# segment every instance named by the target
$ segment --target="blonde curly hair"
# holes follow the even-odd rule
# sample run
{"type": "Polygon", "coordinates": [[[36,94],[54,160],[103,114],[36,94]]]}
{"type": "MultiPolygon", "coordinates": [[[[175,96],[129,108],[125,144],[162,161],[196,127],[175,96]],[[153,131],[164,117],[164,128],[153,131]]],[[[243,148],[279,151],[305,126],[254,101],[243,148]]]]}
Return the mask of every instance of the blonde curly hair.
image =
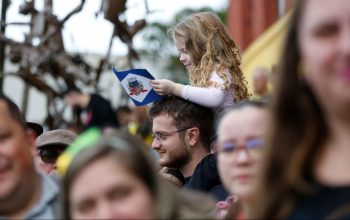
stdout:
{"type": "Polygon", "coordinates": [[[241,58],[239,49],[223,24],[217,16],[210,12],[201,12],[199,13],[194,13],[176,25],[168,31],[171,35],[173,39],[178,38],[183,38],[185,42],[185,48],[191,56],[195,67],[189,72],[189,74],[192,85],[202,87],[219,86],[209,81],[212,72],[215,70],[220,77],[224,80],[224,85],[220,87],[225,90],[233,86],[233,100],[236,102],[247,99],[252,95],[248,93],[247,82],[240,68],[241,58]]]}

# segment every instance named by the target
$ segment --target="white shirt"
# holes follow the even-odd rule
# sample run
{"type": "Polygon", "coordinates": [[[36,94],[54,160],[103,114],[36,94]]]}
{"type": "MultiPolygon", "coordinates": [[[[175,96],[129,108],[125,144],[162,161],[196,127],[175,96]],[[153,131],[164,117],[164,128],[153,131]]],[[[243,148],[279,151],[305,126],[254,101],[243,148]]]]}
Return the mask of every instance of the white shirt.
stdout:
{"type": "MultiPolygon", "coordinates": [[[[231,85],[226,91],[219,87],[224,84],[224,80],[220,77],[218,75],[216,71],[213,71],[209,80],[216,83],[217,87],[211,86],[207,88],[203,87],[197,87],[188,85],[184,86],[181,92],[181,97],[194,103],[207,107],[211,108],[218,114],[230,108],[234,104],[232,95],[233,89],[232,82],[231,85]]],[[[231,75],[228,75],[231,82],[231,75]]]]}

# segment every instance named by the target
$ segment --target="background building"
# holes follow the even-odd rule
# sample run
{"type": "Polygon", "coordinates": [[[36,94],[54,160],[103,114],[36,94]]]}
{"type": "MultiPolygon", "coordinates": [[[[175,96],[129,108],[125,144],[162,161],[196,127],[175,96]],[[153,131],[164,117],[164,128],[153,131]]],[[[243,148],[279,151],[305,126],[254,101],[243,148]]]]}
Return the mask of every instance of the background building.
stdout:
{"type": "Polygon", "coordinates": [[[248,86],[251,92],[251,75],[255,68],[261,66],[268,68],[272,72],[278,64],[279,54],[282,48],[283,48],[284,38],[288,21],[288,12],[292,7],[293,0],[230,0],[227,11],[227,24],[229,31],[235,40],[242,52],[242,63],[241,67],[245,75],[248,82],[248,86]]]}

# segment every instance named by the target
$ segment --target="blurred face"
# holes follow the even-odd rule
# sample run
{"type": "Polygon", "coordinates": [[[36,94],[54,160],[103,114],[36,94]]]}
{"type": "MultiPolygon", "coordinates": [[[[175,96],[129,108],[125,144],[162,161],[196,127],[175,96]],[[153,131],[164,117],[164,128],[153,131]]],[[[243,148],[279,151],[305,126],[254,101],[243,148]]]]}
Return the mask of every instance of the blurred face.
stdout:
{"type": "Polygon", "coordinates": [[[176,131],[179,130],[175,125],[174,119],[170,116],[166,114],[161,114],[153,118],[153,133],[154,139],[152,143],[152,148],[158,152],[159,158],[159,165],[172,168],[181,168],[191,160],[191,154],[189,144],[184,140],[180,137],[179,132],[186,132],[186,130],[180,131],[176,131]]]}
{"type": "Polygon", "coordinates": [[[345,109],[344,104],[350,107],[350,0],[307,0],[306,7],[303,16],[300,22],[299,33],[299,39],[300,43],[302,60],[306,70],[306,80],[313,90],[323,106],[327,109],[340,107],[340,109],[345,109]]]}
{"type": "Polygon", "coordinates": [[[181,37],[175,37],[174,40],[175,45],[179,53],[180,57],[180,62],[185,66],[188,71],[192,70],[194,67],[193,61],[191,56],[187,50],[185,46],[185,39],[181,37]]]}
{"type": "Polygon", "coordinates": [[[258,169],[261,164],[261,149],[265,134],[268,118],[267,111],[253,107],[248,106],[238,110],[235,110],[224,117],[221,122],[218,129],[218,167],[221,178],[225,186],[231,194],[237,195],[240,199],[247,200],[252,194],[257,176],[258,169]]]}
{"type": "Polygon", "coordinates": [[[17,199],[24,199],[22,194],[31,194],[34,190],[34,180],[36,176],[35,173],[33,158],[35,148],[34,141],[34,137],[24,130],[10,115],[6,106],[3,101],[0,101],[0,208],[11,200],[17,199]]]}
{"type": "Polygon", "coordinates": [[[119,164],[115,159],[107,156],[92,162],[77,175],[72,183],[71,190],[69,194],[71,215],[75,219],[150,219],[154,218],[154,203],[149,190],[141,181],[124,167],[119,164]]]}
{"type": "Polygon", "coordinates": [[[265,94],[268,90],[268,84],[267,75],[263,72],[259,71],[261,72],[255,72],[254,74],[253,81],[254,93],[258,95],[265,95],[265,94]]]}
{"type": "Polygon", "coordinates": [[[64,101],[69,105],[73,107],[77,106],[82,107],[84,107],[81,104],[81,93],[74,91],[72,91],[70,92],[64,96],[64,101]]]}
{"type": "Polygon", "coordinates": [[[48,174],[53,174],[56,172],[57,168],[56,162],[59,156],[64,150],[67,147],[65,146],[47,146],[37,149],[37,153],[35,158],[37,166],[39,167],[39,169],[48,174]]]}

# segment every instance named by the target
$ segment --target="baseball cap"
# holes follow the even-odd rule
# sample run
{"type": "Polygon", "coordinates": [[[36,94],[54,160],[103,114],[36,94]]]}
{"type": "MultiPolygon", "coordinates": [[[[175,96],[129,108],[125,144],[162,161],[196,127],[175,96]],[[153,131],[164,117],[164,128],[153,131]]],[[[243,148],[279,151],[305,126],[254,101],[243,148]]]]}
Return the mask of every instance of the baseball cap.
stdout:
{"type": "Polygon", "coordinates": [[[37,137],[43,133],[43,128],[40,124],[32,122],[26,122],[26,124],[27,128],[32,129],[35,133],[37,137]]]}
{"type": "Polygon", "coordinates": [[[60,145],[67,146],[72,143],[77,136],[76,134],[70,131],[61,129],[57,129],[55,130],[51,130],[44,133],[39,136],[36,140],[36,144],[37,148],[40,148],[45,146],[54,145],[60,145]]]}

